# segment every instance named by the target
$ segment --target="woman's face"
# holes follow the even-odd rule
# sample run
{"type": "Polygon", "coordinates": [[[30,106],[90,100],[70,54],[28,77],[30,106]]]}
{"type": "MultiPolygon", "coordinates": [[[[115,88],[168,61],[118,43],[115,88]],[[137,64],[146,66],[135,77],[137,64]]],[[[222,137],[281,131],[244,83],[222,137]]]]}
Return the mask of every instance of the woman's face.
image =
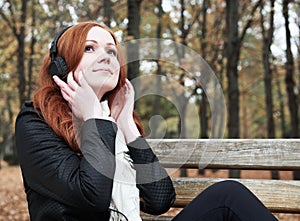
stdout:
{"type": "Polygon", "coordinates": [[[75,71],[74,77],[78,82],[78,72],[83,70],[83,75],[87,82],[97,95],[100,100],[106,92],[113,90],[116,86],[118,81],[119,76],[120,66],[119,62],[117,58],[117,48],[115,44],[114,40],[111,34],[107,31],[100,27],[96,26],[92,27],[88,33],[85,45],[85,51],[79,65],[75,71]]]}

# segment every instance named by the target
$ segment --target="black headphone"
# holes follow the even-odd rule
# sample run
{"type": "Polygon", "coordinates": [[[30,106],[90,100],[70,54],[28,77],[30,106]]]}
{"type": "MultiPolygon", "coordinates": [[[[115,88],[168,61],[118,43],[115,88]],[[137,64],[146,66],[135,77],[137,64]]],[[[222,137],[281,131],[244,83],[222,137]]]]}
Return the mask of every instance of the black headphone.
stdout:
{"type": "Polygon", "coordinates": [[[59,39],[67,29],[68,29],[73,26],[69,26],[65,28],[58,33],[55,38],[51,44],[50,50],[50,54],[51,62],[49,68],[49,72],[52,78],[55,74],[56,75],[61,78],[64,78],[68,72],[68,67],[64,58],[59,56],[57,57],[56,58],[57,52],[57,44],[59,39]]]}

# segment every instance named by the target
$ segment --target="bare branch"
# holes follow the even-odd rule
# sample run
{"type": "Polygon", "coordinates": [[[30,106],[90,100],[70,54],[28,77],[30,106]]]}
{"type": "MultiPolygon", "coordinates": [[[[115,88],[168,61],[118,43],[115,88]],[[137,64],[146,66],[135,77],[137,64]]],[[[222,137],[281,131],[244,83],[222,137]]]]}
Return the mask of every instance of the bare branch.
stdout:
{"type": "Polygon", "coordinates": [[[188,28],[185,33],[185,37],[188,35],[191,29],[194,24],[198,19],[199,16],[201,12],[201,11],[200,7],[196,12],[193,20],[188,26],[188,28]]]}
{"type": "Polygon", "coordinates": [[[14,30],[12,23],[9,19],[5,14],[3,11],[3,6],[4,8],[5,2],[0,8],[0,15],[7,24],[12,30],[13,32],[14,30]]]}
{"type": "Polygon", "coordinates": [[[243,30],[239,40],[241,41],[239,42],[242,42],[245,36],[248,29],[251,25],[253,21],[253,16],[256,10],[260,5],[262,0],[258,0],[252,9],[251,14],[250,13],[251,17],[247,22],[243,30]]]}
{"type": "Polygon", "coordinates": [[[12,25],[11,23],[10,26],[13,32],[16,37],[18,36],[17,29],[17,24],[14,11],[13,9],[13,5],[11,1],[12,0],[7,0],[7,1],[9,4],[9,10],[11,14],[11,21],[12,25]]]}

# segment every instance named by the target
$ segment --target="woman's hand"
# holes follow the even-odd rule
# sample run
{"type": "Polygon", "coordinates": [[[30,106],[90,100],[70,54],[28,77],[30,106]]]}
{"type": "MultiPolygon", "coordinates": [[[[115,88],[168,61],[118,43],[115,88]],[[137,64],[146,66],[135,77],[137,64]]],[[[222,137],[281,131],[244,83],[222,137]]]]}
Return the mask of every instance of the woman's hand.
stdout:
{"type": "Polygon", "coordinates": [[[61,91],[63,97],[68,103],[68,104],[72,110],[72,113],[79,119],[85,121],[91,118],[102,118],[102,111],[99,100],[96,95],[92,89],[88,84],[85,79],[81,70],[78,74],[78,83],[74,79],[73,72],[70,72],[67,77],[67,84],[58,77],[54,76],[53,78],[55,82],[59,87],[61,91]]]}
{"type": "Polygon", "coordinates": [[[111,110],[111,115],[115,120],[116,121],[119,128],[120,129],[121,129],[123,133],[127,143],[128,143],[134,140],[139,136],[141,135],[134,121],[133,115],[134,105],[134,89],[132,85],[128,79],[126,79],[125,85],[119,91],[116,95],[112,103],[111,110]]]}
{"type": "Polygon", "coordinates": [[[130,82],[126,79],[125,85],[119,90],[114,99],[112,103],[111,112],[111,116],[117,121],[126,118],[131,117],[133,111],[134,105],[134,90],[130,82]]]}

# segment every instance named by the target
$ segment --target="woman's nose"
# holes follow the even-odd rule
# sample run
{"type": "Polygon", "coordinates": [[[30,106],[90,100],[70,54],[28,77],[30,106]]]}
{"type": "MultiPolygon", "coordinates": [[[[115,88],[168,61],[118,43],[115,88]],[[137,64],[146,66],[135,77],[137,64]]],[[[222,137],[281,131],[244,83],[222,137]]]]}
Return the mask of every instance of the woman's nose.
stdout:
{"type": "Polygon", "coordinates": [[[103,57],[103,58],[99,60],[99,64],[100,63],[110,64],[110,58],[107,56],[103,57]]]}
{"type": "Polygon", "coordinates": [[[97,62],[100,63],[110,64],[110,59],[109,54],[108,54],[104,51],[100,53],[102,54],[98,57],[97,62]]]}

